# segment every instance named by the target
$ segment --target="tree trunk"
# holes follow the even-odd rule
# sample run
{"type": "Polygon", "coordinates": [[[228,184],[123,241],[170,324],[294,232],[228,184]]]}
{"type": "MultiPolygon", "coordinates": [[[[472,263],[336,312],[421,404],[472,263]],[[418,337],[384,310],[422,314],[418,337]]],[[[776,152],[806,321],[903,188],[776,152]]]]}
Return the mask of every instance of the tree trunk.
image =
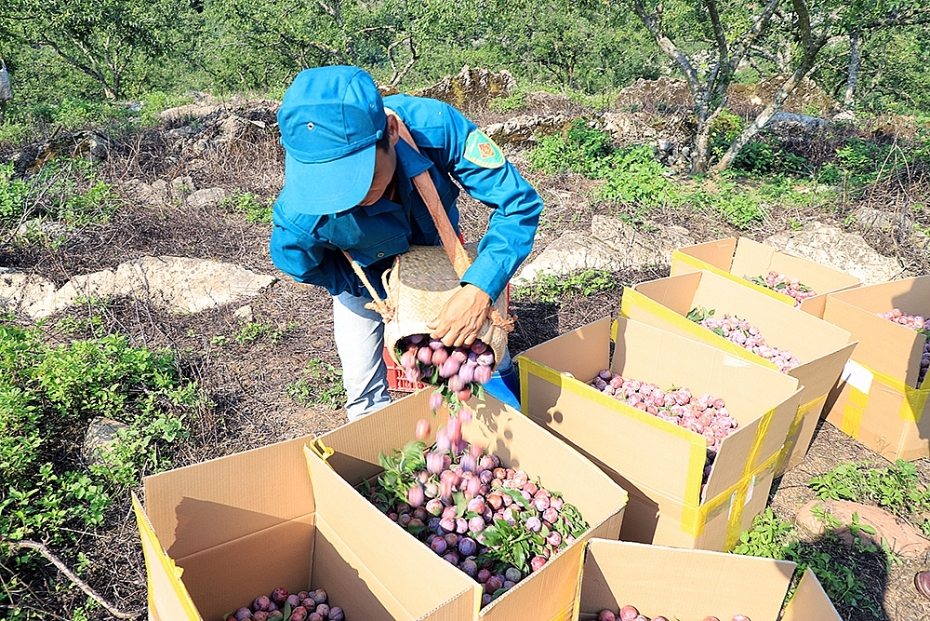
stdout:
{"type": "Polygon", "coordinates": [[[850,55],[848,67],[847,82],[844,96],[843,107],[848,110],[854,106],[855,96],[861,64],[861,33],[858,31],[854,31],[849,34],[849,39],[850,55]]]}
{"type": "Polygon", "coordinates": [[[772,100],[750,125],[746,127],[740,135],[729,147],[718,163],[714,166],[714,170],[718,172],[725,170],[731,165],[742,148],[752,140],[782,106],[786,100],[797,87],[812,68],[817,54],[827,39],[825,35],[813,45],[805,54],[799,66],[791,76],[773,96],[772,100]]]}
{"type": "Polygon", "coordinates": [[[699,116],[694,139],[694,151],[691,164],[691,174],[697,174],[707,172],[710,158],[710,131],[712,118],[704,118],[699,116]]]}
{"type": "Polygon", "coordinates": [[[710,162],[710,128],[720,111],[719,108],[709,115],[707,111],[707,104],[705,103],[702,109],[698,111],[697,120],[697,127],[694,128],[694,153],[691,157],[691,174],[695,175],[707,172],[710,162]]]}

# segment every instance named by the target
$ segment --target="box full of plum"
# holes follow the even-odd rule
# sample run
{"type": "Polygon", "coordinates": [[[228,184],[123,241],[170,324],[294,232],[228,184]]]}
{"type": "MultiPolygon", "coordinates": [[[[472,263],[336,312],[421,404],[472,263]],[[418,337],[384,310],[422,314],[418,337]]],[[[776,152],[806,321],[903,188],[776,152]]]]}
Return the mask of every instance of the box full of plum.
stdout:
{"type": "Polygon", "coordinates": [[[753,517],[764,509],[772,474],[798,407],[800,388],[796,379],[708,345],[634,320],[604,318],[527,350],[518,360],[527,416],[588,456],[630,494],[620,539],[682,547],[724,550],[735,544],[740,530],[749,526],[753,517]]]}
{"type": "Polygon", "coordinates": [[[827,420],[868,447],[890,460],[903,459],[909,461],[930,456],[930,417],[927,413],[930,384],[926,378],[930,360],[930,277],[924,276],[866,286],[828,296],[823,318],[850,332],[859,342],[827,404],[827,420]]]}
{"type": "Polygon", "coordinates": [[[727,238],[680,248],[672,253],[671,276],[702,270],[724,276],[751,287],[818,317],[822,317],[826,294],[861,286],[861,281],[857,277],[804,258],[793,256],[747,238],[727,238]]]}
{"type": "MultiPolygon", "coordinates": [[[[305,445],[313,438],[306,436],[148,477],[144,480],[145,508],[133,498],[148,577],[149,619],[164,621],[245,621],[322,621],[420,619],[443,621],[468,618],[474,606],[473,588],[451,568],[431,567],[420,558],[416,549],[407,550],[408,536],[394,528],[384,528],[379,517],[354,514],[320,494],[310,479],[305,445]],[[404,558],[405,570],[398,571],[398,558],[404,558]],[[432,582],[446,572],[449,579],[432,582]]],[[[428,549],[421,555],[430,560],[428,549]]]]}
{"type": "Polygon", "coordinates": [[[841,621],[839,616],[811,569],[804,570],[791,597],[787,598],[798,567],[792,562],[698,550],[688,550],[596,539],[588,543],[583,569],[576,621],[841,621]],[[672,575],[687,578],[675,581],[674,588],[668,586],[672,575]]]}
{"type": "Polygon", "coordinates": [[[763,293],[711,272],[700,271],[641,283],[623,293],[621,312],[624,316],[695,338],[750,361],[777,369],[797,379],[802,391],[799,408],[785,443],[781,463],[775,471],[779,474],[803,461],[811,442],[827,396],[839,377],[856,344],[848,331],[807,313],[801,313],[763,293]]]}
{"type": "MultiPolygon", "coordinates": [[[[413,561],[436,574],[418,586],[429,589],[432,584],[468,584],[473,596],[473,609],[463,619],[490,621],[519,618],[532,609],[532,617],[547,620],[570,619],[574,607],[585,541],[593,537],[615,539],[619,536],[628,494],[580,453],[495,398],[469,399],[452,417],[446,404],[433,402],[431,391],[422,391],[400,399],[383,409],[318,437],[318,447],[326,457],[308,456],[312,481],[321,499],[336,501],[347,515],[361,515],[408,540],[396,553],[405,568],[413,561]],[[417,551],[416,562],[407,553],[417,551]]],[[[367,545],[379,546],[380,542],[366,538],[367,545]]]]}

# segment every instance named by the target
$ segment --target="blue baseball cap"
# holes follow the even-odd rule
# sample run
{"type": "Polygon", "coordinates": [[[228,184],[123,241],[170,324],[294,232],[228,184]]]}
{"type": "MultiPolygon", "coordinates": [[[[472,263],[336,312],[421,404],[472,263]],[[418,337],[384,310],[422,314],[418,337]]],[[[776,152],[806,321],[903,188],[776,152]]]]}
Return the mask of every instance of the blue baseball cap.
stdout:
{"type": "Polygon", "coordinates": [[[285,93],[277,115],[282,144],[285,150],[285,186],[281,193],[288,195],[288,204],[303,213],[317,215],[338,213],[349,209],[361,202],[370,189],[374,174],[376,143],[386,131],[386,117],[380,92],[370,75],[361,69],[349,66],[327,66],[301,71],[285,93]]]}

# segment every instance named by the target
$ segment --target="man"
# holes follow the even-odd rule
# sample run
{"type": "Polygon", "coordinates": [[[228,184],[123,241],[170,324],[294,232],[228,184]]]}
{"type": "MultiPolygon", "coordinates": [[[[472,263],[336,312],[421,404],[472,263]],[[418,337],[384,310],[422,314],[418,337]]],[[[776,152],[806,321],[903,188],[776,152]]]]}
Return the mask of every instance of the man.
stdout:
{"type": "MultiPolygon", "coordinates": [[[[487,233],[478,245],[478,256],[461,281],[461,286],[430,325],[432,336],[453,347],[473,343],[493,301],[499,296],[530,251],[543,205],[537,193],[505,158],[494,143],[453,107],[436,100],[397,95],[382,99],[373,79],[358,67],[332,66],[301,71],[285,94],[277,116],[285,153],[285,184],[274,206],[274,227],[269,250],[275,265],[298,281],[325,287],[333,297],[335,341],[342,364],[349,420],[354,420],[390,403],[385,365],[382,359],[383,325],[380,314],[364,307],[371,299],[343,252],[359,263],[382,297],[381,276],[410,245],[437,245],[440,237],[425,204],[412,183],[413,176],[428,170],[453,227],[458,231],[457,188],[453,181],[491,208],[487,233]],[[401,138],[399,120],[409,129],[417,149],[401,138]]],[[[516,377],[508,355],[499,363],[500,381],[514,391],[516,377]]]]}

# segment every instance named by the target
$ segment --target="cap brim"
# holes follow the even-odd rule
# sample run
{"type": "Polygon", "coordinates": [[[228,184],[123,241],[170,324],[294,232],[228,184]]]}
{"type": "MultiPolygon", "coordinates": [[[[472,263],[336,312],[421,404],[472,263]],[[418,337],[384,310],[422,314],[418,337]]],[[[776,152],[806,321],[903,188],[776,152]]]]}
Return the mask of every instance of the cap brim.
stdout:
{"type": "Polygon", "coordinates": [[[360,151],[339,159],[322,163],[305,163],[285,153],[285,183],[282,194],[288,207],[300,213],[319,215],[340,213],[358,205],[365,197],[370,189],[374,174],[376,143],[360,151]]]}

